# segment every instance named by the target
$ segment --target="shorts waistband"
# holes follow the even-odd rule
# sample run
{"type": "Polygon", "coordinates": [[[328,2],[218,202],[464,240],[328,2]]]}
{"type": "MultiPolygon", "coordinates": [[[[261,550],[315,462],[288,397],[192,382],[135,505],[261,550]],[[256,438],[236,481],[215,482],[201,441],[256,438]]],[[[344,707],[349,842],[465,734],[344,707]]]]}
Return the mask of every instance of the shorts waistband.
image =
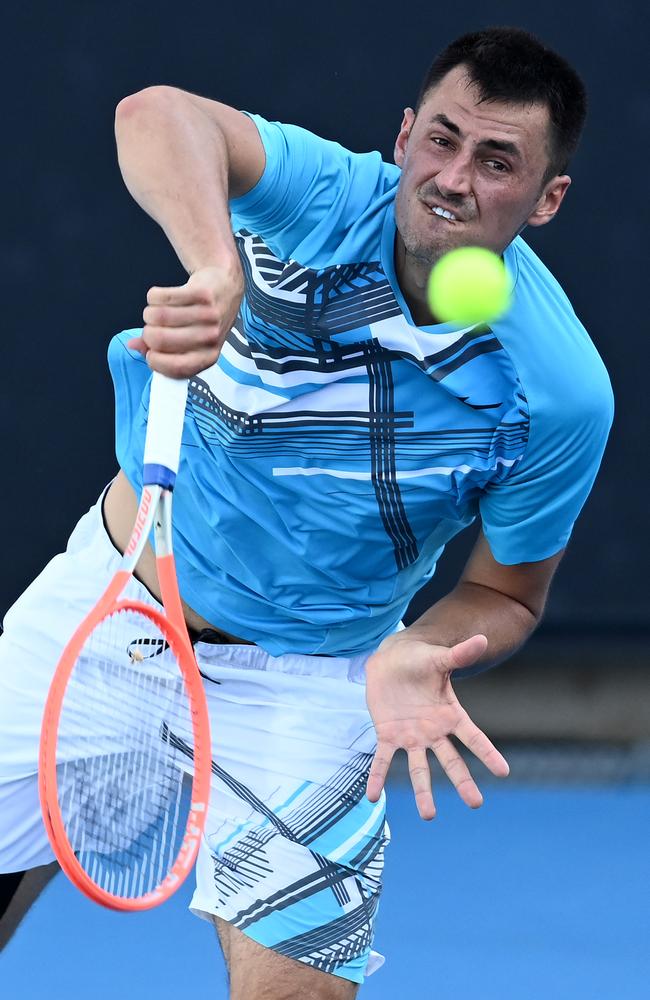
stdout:
{"type": "Polygon", "coordinates": [[[335,679],[358,684],[365,684],[365,666],[371,651],[351,657],[328,656],[294,653],[288,653],[277,656],[273,656],[257,645],[251,644],[247,645],[230,643],[220,644],[214,642],[204,643],[200,639],[195,648],[200,673],[207,679],[218,681],[220,668],[227,667],[243,670],[250,670],[335,679]]]}
{"type": "Polygon", "coordinates": [[[192,628],[186,624],[187,630],[192,646],[199,642],[208,644],[227,645],[257,645],[249,641],[234,637],[225,632],[212,627],[208,627],[198,630],[192,628]]]}

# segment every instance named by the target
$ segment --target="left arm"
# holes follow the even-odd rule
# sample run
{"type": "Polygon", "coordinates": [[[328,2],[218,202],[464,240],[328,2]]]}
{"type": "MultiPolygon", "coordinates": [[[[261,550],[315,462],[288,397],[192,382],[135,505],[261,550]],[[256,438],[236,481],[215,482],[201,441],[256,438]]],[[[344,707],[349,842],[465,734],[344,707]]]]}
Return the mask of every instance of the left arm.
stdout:
{"type": "Polygon", "coordinates": [[[385,639],[367,663],[367,701],[377,735],[377,749],[368,780],[367,797],[372,801],[379,799],[393,755],[398,748],[407,750],[411,780],[420,817],[430,820],[435,814],[426,751],[431,748],[463,800],[474,809],[482,804],[482,796],[449,736],[457,736],[496,776],[506,776],[509,768],[504,758],[472,721],[459,703],[451,684],[452,671],[472,673],[496,664],[507,658],[528,639],[541,619],[550,583],[563,553],[539,562],[507,566],[494,561],[484,534],[480,535],[459,581],[453,591],[427,611],[408,628],[385,639]]]}
{"type": "Polygon", "coordinates": [[[471,666],[486,669],[505,660],[526,642],[541,620],[553,575],[563,555],[563,551],[543,561],[508,566],[498,563],[492,555],[486,537],[481,532],[458,583],[452,592],[437,602],[407,629],[386,640],[388,642],[405,634],[436,645],[452,646],[477,633],[485,635],[488,640],[486,650],[471,666]]]}

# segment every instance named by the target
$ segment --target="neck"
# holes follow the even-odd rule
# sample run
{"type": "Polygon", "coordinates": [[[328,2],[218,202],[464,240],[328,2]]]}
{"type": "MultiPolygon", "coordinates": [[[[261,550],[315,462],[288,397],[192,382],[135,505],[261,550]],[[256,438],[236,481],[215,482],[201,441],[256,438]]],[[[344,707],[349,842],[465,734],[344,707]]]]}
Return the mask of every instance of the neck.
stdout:
{"type": "Polygon", "coordinates": [[[399,233],[395,233],[394,255],[395,270],[398,283],[414,322],[418,326],[427,326],[440,322],[430,311],[427,301],[426,289],[431,266],[409,255],[399,233]]]}

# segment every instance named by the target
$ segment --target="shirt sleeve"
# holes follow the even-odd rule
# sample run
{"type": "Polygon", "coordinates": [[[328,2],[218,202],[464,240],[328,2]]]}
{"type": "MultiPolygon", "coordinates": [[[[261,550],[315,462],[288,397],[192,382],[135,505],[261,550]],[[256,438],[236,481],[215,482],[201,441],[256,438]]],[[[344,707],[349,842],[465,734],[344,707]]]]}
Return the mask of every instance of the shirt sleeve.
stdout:
{"type": "Polygon", "coordinates": [[[299,126],[267,121],[258,115],[245,112],[252,119],[258,129],[265,149],[266,163],[262,176],[254,188],[242,197],[230,201],[232,227],[235,232],[243,228],[264,238],[270,248],[283,260],[290,259],[308,236],[317,247],[327,245],[328,234],[356,220],[379,193],[383,193],[391,183],[390,173],[379,152],[353,153],[335,142],[321,138],[299,126]]]}
{"type": "Polygon", "coordinates": [[[502,481],[487,488],[478,502],[484,531],[496,561],[507,565],[544,560],[566,547],[574,524],[589,495],[601,462],[613,416],[613,397],[608,377],[603,366],[590,373],[581,390],[574,387],[572,398],[562,400],[562,405],[550,398],[541,411],[532,411],[529,439],[524,457],[514,472],[502,481]]]}

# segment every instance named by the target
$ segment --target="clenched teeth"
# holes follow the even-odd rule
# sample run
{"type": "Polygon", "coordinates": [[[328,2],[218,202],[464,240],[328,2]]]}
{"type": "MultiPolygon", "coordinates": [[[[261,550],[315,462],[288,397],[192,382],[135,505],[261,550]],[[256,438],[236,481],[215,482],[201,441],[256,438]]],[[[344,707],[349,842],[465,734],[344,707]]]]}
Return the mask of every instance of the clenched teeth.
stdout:
{"type": "Polygon", "coordinates": [[[457,221],[456,216],[452,213],[437,206],[432,206],[431,211],[435,214],[443,217],[451,221],[457,221]]]}

